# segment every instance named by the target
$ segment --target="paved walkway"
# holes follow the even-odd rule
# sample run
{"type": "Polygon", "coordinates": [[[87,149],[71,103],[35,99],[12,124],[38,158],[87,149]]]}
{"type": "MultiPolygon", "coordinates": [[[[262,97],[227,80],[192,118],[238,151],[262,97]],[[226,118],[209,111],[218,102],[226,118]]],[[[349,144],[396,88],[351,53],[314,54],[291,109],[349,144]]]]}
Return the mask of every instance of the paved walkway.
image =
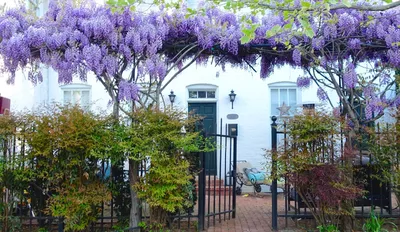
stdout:
{"type": "Polygon", "coordinates": [[[259,197],[250,195],[248,196],[244,195],[242,196],[237,196],[237,213],[236,218],[219,223],[212,227],[211,227],[206,231],[211,232],[224,232],[228,231],[243,232],[259,232],[272,231],[271,226],[271,196],[265,196],[259,197]]]}
{"type": "MultiPolygon", "coordinates": [[[[237,214],[235,219],[226,220],[209,227],[207,231],[208,232],[267,232],[272,231],[271,220],[272,220],[271,203],[271,195],[262,193],[256,195],[252,194],[237,196],[237,214]]],[[[279,225],[280,231],[290,232],[295,231],[302,231],[300,230],[294,230],[289,228],[284,228],[284,222],[283,218],[279,218],[279,225]]],[[[282,195],[279,196],[279,201],[282,201],[282,195]]]]}

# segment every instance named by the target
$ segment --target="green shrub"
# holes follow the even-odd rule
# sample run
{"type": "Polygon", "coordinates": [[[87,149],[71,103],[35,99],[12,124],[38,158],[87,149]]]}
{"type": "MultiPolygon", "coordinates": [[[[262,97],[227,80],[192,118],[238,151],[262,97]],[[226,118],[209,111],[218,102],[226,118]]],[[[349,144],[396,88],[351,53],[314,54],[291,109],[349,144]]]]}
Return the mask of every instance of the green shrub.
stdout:
{"type": "Polygon", "coordinates": [[[321,225],[316,228],[319,229],[319,232],[339,232],[339,228],[338,230],[337,226],[333,225],[324,225],[326,226],[321,225]]]}
{"type": "MultiPolygon", "coordinates": [[[[194,128],[195,118],[186,118],[186,115],[180,112],[172,111],[162,111],[151,109],[145,109],[139,110],[132,115],[133,121],[128,132],[130,139],[128,144],[125,144],[129,149],[131,153],[130,159],[143,159],[149,161],[149,167],[147,172],[134,187],[139,197],[148,203],[150,207],[150,222],[147,228],[156,229],[160,229],[165,227],[168,219],[168,215],[176,213],[181,210],[194,206],[194,188],[191,181],[194,176],[191,168],[192,152],[200,151],[204,141],[199,137],[199,133],[193,131],[189,128],[194,128]],[[184,125],[187,131],[184,136],[180,131],[184,125]]],[[[205,149],[213,149],[207,146],[205,149]]]]}
{"type": "Polygon", "coordinates": [[[364,223],[363,227],[363,231],[366,232],[388,232],[389,230],[383,228],[384,225],[388,225],[392,227],[394,232],[395,230],[396,232],[397,226],[392,222],[390,222],[386,220],[375,215],[376,214],[372,211],[370,215],[370,218],[364,223]]]}

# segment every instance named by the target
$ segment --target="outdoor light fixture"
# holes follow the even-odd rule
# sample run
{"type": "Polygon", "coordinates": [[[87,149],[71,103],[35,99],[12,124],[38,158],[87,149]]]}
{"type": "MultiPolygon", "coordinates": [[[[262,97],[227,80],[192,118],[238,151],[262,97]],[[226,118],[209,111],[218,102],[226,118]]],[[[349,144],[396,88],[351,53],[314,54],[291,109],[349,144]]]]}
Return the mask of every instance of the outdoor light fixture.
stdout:
{"type": "Polygon", "coordinates": [[[232,89],[230,95],[229,93],[230,101],[232,104],[232,110],[233,108],[233,103],[235,100],[236,95],[232,89]]]}
{"type": "Polygon", "coordinates": [[[175,95],[173,91],[171,90],[170,94],[168,95],[171,103],[171,105],[172,107],[175,100],[176,95],[175,95]]]}

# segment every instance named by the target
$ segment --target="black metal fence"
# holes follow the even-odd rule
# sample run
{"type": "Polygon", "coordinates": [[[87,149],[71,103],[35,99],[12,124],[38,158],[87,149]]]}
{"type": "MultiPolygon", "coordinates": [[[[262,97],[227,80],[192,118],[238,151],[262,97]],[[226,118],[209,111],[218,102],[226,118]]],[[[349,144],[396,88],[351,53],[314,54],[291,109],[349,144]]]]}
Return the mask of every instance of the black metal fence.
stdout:
{"type": "Polygon", "coordinates": [[[215,152],[211,153],[207,152],[202,152],[200,155],[200,162],[202,165],[201,171],[199,174],[199,194],[199,206],[198,210],[199,214],[199,225],[198,229],[203,230],[219,222],[235,218],[236,214],[236,196],[235,192],[236,186],[236,175],[237,153],[237,137],[229,135],[227,125],[223,128],[221,118],[219,132],[221,133],[215,134],[208,134],[205,136],[215,142],[216,146],[215,152]],[[213,174],[206,175],[207,168],[205,164],[210,163],[207,159],[216,159],[217,171],[213,174]]]}
{"type": "MultiPolygon", "coordinates": [[[[189,231],[203,230],[219,222],[235,218],[236,208],[236,198],[235,194],[236,182],[237,138],[233,136],[227,135],[227,127],[223,128],[221,119],[221,126],[217,134],[205,134],[206,138],[214,142],[215,148],[214,152],[203,152],[193,155],[198,156],[199,166],[196,178],[193,182],[193,194],[195,206],[169,215],[168,226],[170,230],[189,231]],[[208,174],[206,165],[210,159],[215,159],[218,171],[213,174],[208,174]]],[[[2,190],[1,199],[1,204],[10,206],[0,209],[0,229],[7,228],[11,231],[56,231],[60,232],[64,230],[63,218],[51,216],[46,208],[46,201],[54,195],[43,187],[38,179],[30,182],[22,188],[23,192],[17,193],[13,188],[6,188],[2,190]]],[[[139,227],[133,228],[120,227],[120,222],[129,220],[129,206],[126,205],[129,201],[129,184],[128,171],[121,169],[125,164],[120,164],[120,168],[113,168],[108,160],[101,160],[99,164],[99,178],[107,178],[111,185],[118,184],[122,186],[119,193],[114,192],[111,201],[102,203],[96,221],[90,225],[89,231],[129,231],[133,232],[140,231],[139,227]],[[121,207],[128,208],[125,214],[121,207]]],[[[5,137],[0,135],[0,153],[2,160],[2,164],[6,164],[10,167],[20,168],[25,163],[15,162],[25,155],[26,145],[23,140],[19,140],[14,136],[5,137]]],[[[144,201],[141,206],[143,221],[147,220],[149,216],[149,207],[144,201]]],[[[139,176],[146,175],[149,163],[144,162],[140,166],[139,176]]],[[[35,168],[27,163],[26,168],[35,168]]]]}
{"type": "MultiPolygon", "coordinates": [[[[398,188],[399,183],[396,175],[400,166],[399,157],[396,149],[391,150],[381,144],[381,141],[396,135],[391,135],[386,124],[383,129],[379,122],[372,128],[375,140],[373,148],[369,147],[368,142],[369,140],[368,135],[362,135],[358,144],[356,154],[353,159],[352,164],[353,183],[364,191],[353,202],[354,210],[356,218],[368,218],[372,212],[381,217],[396,218],[400,218],[400,214],[398,202],[398,188]],[[378,156],[378,154],[385,154],[384,158],[378,156]]],[[[313,218],[311,211],[307,205],[296,191],[296,184],[290,181],[287,175],[278,178],[274,178],[271,185],[272,197],[272,229],[278,230],[278,218],[283,218],[285,226],[288,226],[288,219],[309,219],[313,218]],[[284,195],[281,199],[280,194],[284,195]],[[281,189],[280,193],[277,189],[281,189]]],[[[288,141],[290,133],[285,122],[277,123],[277,117],[272,117],[271,132],[272,163],[271,168],[273,173],[279,173],[278,156],[279,152],[285,152],[291,145],[288,141]]],[[[343,156],[345,152],[345,137],[341,133],[335,136],[336,143],[322,148],[320,159],[322,163],[333,164],[343,164],[343,156]]],[[[392,138],[395,145],[396,138],[392,138]]]]}

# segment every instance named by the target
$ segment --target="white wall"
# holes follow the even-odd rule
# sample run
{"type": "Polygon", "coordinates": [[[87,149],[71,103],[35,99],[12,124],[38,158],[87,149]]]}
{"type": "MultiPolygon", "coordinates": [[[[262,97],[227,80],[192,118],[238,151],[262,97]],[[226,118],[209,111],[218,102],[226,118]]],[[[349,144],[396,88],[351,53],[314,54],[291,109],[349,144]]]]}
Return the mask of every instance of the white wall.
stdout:
{"type": "Polygon", "coordinates": [[[10,108],[11,112],[21,111],[26,109],[27,110],[31,109],[31,108],[34,103],[33,97],[34,95],[34,86],[31,82],[27,80],[27,76],[21,70],[16,73],[15,83],[13,85],[7,84],[6,80],[7,80],[10,74],[6,73],[0,74],[0,95],[7,98],[11,99],[11,104],[10,108]]]}
{"type": "MultiPolygon", "coordinates": [[[[169,103],[168,95],[172,89],[176,95],[174,106],[183,110],[187,111],[188,99],[188,95],[187,86],[195,84],[211,84],[217,86],[217,128],[221,127],[219,119],[223,118],[223,127],[228,123],[238,123],[238,160],[246,160],[252,163],[256,167],[261,168],[265,161],[262,148],[270,148],[270,127],[271,122],[270,95],[268,84],[284,81],[296,82],[298,76],[304,73],[300,70],[284,66],[277,70],[268,78],[264,80],[259,78],[259,74],[251,70],[243,70],[236,68],[227,68],[225,73],[220,68],[211,64],[206,67],[193,65],[181,73],[178,78],[169,85],[164,92],[164,99],[169,103]],[[233,89],[237,95],[232,110],[228,94],[233,89]],[[227,120],[227,114],[238,114],[240,118],[233,120],[227,120]]],[[[43,72],[44,82],[33,88],[30,83],[22,77],[21,73],[18,74],[16,86],[19,88],[0,88],[4,92],[3,96],[11,98],[12,109],[27,107],[33,105],[47,104],[56,101],[63,102],[63,95],[58,80],[57,73],[51,69],[43,68],[43,72]]],[[[101,83],[99,83],[93,75],[89,75],[87,84],[92,85],[91,95],[91,99],[93,103],[92,109],[110,110],[108,103],[110,99],[101,83]]],[[[319,103],[316,94],[317,87],[313,85],[309,88],[302,91],[299,97],[298,103],[319,103]]],[[[194,6],[197,0],[188,1],[190,6],[194,6]]],[[[254,67],[259,72],[259,65],[254,67]]],[[[75,83],[79,83],[79,80],[74,80],[75,83]]],[[[337,103],[336,98],[332,102],[337,103]]],[[[39,14],[44,13],[40,10],[39,14]]]]}
{"type": "MultiPolygon", "coordinates": [[[[220,120],[222,117],[224,129],[227,123],[238,124],[238,160],[246,160],[252,163],[255,167],[262,168],[262,164],[265,160],[263,156],[263,148],[270,149],[270,128],[271,121],[270,90],[268,84],[285,81],[296,82],[298,76],[303,74],[303,71],[285,66],[276,70],[271,76],[264,80],[259,78],[259,74],[251,70],[244,70],[237,68],[228,68],[224,73],[220,67],[216,67],[210,64],[207,67],[194,65],[183,71],[165,90],[163,94],[166,103],[169,104],[169,100],[168,96],[172,89],[176,96],[174,107],[182,110],[187,111],[188,101],[188,92],[187,87],[194,84],[209,84],[217,86],[216,98],[217,110],[217,128],[220,129],[220,120]],[[237,94],[232,110],[229,94],[232,89],[237,94]],[[227,114],[237,114],[240,118],[233,120],[227,119],[227,114]]],[[[62,92],[57,81],[57,74],[50,69],[49,74],[50,78],[45,78],[44,82],[35,88],[35,104],[45,103],[56,101],[62,102],[63,98],[62,92]]],[[[92,85],[91,97],[93,104],[92,109],[97,110],[110,110],[108,103],[110,99],[103,86],[97,81],[93,75],[89,75],[88,80],[88,84],[92,85]]],[[[309,103],[319,103],[316,94],[317,87],[313,84],[310,88],[302,90],[297,103],[300,105],[304,102],[309,103]]],[[[76,79],[74,83],[80,83],[76,79]]],[[[260,70],[256,65],[255,69],[260,70]]]]}
{"type": "MultiPolygon", "coordinates": [[[[37,107],[37,105],[50,104],[55,102],[62,103],[63,101],[63,92],[60,87],[64,85],[63,83],[58,83],[58,74],[53,69],[49,68],[42,69],[43,78],[43,82],[38,85],[34,89],[34,103],[37,107]]],[[[73,83],[83,83],[91,85],[91,109],[98,112],[111,109],[111,106],[109,104],[110,98],[107,93],[102,84],[96,80],[96,78],[92,72],[88,74],[87,82],[84,82],[76,78],[73,79],[73,83]]]]}
{"type": "MultiPolygon", "coordinates": [[[[164,93],[164,98],[169,104],[168,94],[172,89],[177,97],[173,106],[187,111],[188,99],[188,93],[187,86],[194,84],[210,84],[218,86],[217,91],[217,128],[220,128],[220,120],[222,117],[224,129],[226,123],[238,123],[238,160],[246,160],[252,163],[255,167],[262,168],[262,163],[266,161],[263,156],[264,152],[262,148],[270,148],[271,121],[270,116],[270,92],[268,84],[278,82],[287,81],[296,82],[298,76],[303,74],[303,71],[285,66],[277,70],[268,78],[264,80],[260,79],[259,74],[249,70],[243,70],[236,68],[227,68],[226,72],[222,72],[219,67],[215,67],[212,65],[205,67],[200,67],[193,65],[181,73],[179,77],[172,82],[166,89],[164,93]],[[232,110],[228,94],[233,89],[237,95],[232,110]],[[238,114],[239,118],[235,120],[226,119],[228,114],[238,114]],[[215,74],[219,71],[219,77],[215,74]]],[[[312,103],[319,103],[316,94],[317,89],[314,84],[308,89],[301,91],[299,105],[303,102],[312,103]]],[[[254,67],[258,71],[259,67],[254,67]]]]}

